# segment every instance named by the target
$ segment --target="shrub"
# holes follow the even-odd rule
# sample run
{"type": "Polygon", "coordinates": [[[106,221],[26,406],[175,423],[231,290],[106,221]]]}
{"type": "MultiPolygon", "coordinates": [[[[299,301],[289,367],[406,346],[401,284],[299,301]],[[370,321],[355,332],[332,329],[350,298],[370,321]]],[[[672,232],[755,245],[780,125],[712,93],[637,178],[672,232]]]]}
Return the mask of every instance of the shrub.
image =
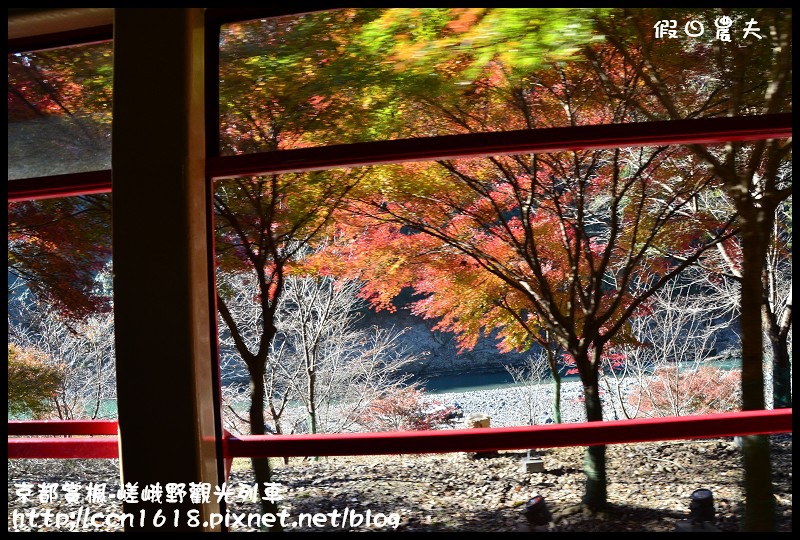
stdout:
{"type": "Polygon", "coordinates": [[[31,348],[24,348],[12,343],[8,345],[8,399],[9,415],[15,417],[29,415],[34,418],[42,418],[52,411],[57,390],[63,381],[63,371],[58,366],[47,363],[45,355],[39,351],[31,348]]]}
{"type": "Polygon", "coordinates": [[[631,403],[640,403],[640,411],[650,416],[691,415],[732,411],[740,408],[740,390],[741,372],[737,370],[724,370],[712,367],[700,367],[696,369],[680,371],[676,365],[657,369],[651,379],[635,387],[627,400],[631,403]]]}
{"type": "Polygon", "coordinates": [[[452,419],[458,417],[460,410],[457,405],[444,405],[439,401],[428,397],[418,388],[411,386],[393,388],[386,392],[378,399],[374,401],[366,408],[359,421],[360,424],[370,431],[398,431],[439,429],[451,425],[452,419]]]}

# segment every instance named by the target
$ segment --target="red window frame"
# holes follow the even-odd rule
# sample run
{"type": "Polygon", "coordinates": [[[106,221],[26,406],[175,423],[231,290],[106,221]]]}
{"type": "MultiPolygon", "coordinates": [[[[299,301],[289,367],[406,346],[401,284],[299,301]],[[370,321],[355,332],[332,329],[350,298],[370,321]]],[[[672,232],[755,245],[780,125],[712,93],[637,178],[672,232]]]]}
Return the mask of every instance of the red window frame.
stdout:
{"type": "MultiPolygon", "coordinates": [[[[792,115],[788,113],[750,116],[556,128],[443,136],[404,140],[390,140],[228,156],[220,156],[219,133],[219,33],[223,23],[301,13],[292,9],[209,8],[206,12],[206,128],[207,181],[210,190],[215,180],[238,176],[319,170],[329,168],[521,153],[553,152],[593,148],[631,147],[676,144],[710,144],[750,140],[792,137],[792,115]]],[[[272,456],[307,455],[312,448],[315,455],[342,455],[336,442],[350,440],[347,455],[406,452],[462,451],[540,446],[585,445],[791,431],[791,408],[777,411],[750,411],[668,419],[620,421],[563,426],[538,426],[534,428],[489,428],[481,430],[385,434],[353,434],[264,437],[224,437],[225,458],[236,456],[272,456]]],[[[104,170],[8,181],[8,201],[17,201],[111,192],[111,170],[104,170]]],[[[65,441],[9,438],[9,457],[115,457],[112,447],[116,438],[102,440],[80,439],[65,441]]],[[[112,32],[110,25],[9,41],[9,52],[20,52],[110,40],[112,32]]],[[[9,422],[9,435],[78,434],[108,435],[112,428],[107,421],[102,426],[50,422],[47,428],[34,422],[9,422]]],[[[213,255],[213,235],[208,240],[213,255]]]]}

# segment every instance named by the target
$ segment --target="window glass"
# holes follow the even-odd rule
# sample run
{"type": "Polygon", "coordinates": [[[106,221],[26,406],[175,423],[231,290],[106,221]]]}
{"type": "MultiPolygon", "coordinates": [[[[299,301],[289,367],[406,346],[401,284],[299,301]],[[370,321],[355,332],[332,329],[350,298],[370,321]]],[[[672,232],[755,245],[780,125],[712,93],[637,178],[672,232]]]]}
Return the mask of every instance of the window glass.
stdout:
{"type": "Polygon", "coordinates": [[[112,81],[112,47],[110,43],[97,44],[32,52],[8,54],[8,180],[110,169],[112,81]]]}
{"type": "MultiPolygon", "coordinates": [[[[553,422],[553,378],[559,375],[565,396],[579,396],[581,387],[575,355],[558,342],[578,341],[586,326],[608,333],[611,347],[603,361],[604,384],[621,398],[603,402],[604,418],[622,418],[644,402],[633,380],[661,367],[668,371],[674,357],[690,372],[706,361],[715,376],[723,374],[732,382],[728,393],[707,411],[722,412],[735,402],[740,361],[737,336],[731,329],[731,283],[714,277],[726,264],[715,244],[733,233],[735,211],[718,178],[683,145],[653,148],[627,148],[435,161],[217,180],[214,193],[223,395],[236,414],[227,418],[228,430],[245,433],[248,404],[248,368],[260,358],[265,362],[264,423],[278,433],[365,431],[463,425],[457,405],[467,399],[466,390],[516,396],[500,410],[483,411],[505,426],[553,422]],[[704,269],[682,274],[667,291],[660,280],[692,257],[704,262],[704,269]],[[702,316],[673,323],[664,318],[679,306],[705,306],[702,316]],[[614,370],[624,365],[639,370],[635,377],[614,370]],[[410,407],[402,416],[387,415],[401,404],[410,407]],[[680,353],[684,345],[700,352],[691,356],[680,353]],[[662,347],[640,348],[642,342],[663,343],[662,347]],[[454,407],[438,409],[434,402],[454,407]]],[[[564,422],[586,421],[582,401],[565,398],[558,413],[564,422]]],[[[728,238],[725,249],[734,259],[740,255],[738,243],[728,238]]],[[[705,146],[706,152],[722,157],[724,146],[705,146]]],[[[683,413],[701,413],[688,402],[683,413]]]]}
{"type": "MultiPolygon", "coordinates": [[[[525,102],[533,102],[532,88],[524,75],[548,62],[572,58],[576,45],[591,41],[590,18],[567,10],[533,9],[391,9],[345,9],[230,24],[222,28],[220,47],[221,152],[225,155],[344,143],[532,127],[522,115],[512,115],[503,94],[513,87],[525,102]]],[[[536,120],[536,127],[567,122],[560,118],[536,120]]]]}
{"type": "Polygon", "coordinates": [[[8,216],[9,288],[8,319],[9,329],[9,418],[66,419],[116,418],[116,394],[110,227],[111,219],[109,194],[10,203],[8,216]]]}
{"type": "Polygon", "coordinates": [[[779,77],[783,34],[769,38],[766,31],[782,18],[781,10],[647,9],[634,10],[523,8],[389,8],[324,11],[223,25],[220,40],[220,153],[230,155],[358,142],[555,127],[785,112],[791,110],[791,94],[771,92],[764,82],[779,77]],[[727,26],[718,31],[714,21],[727,26]]]}

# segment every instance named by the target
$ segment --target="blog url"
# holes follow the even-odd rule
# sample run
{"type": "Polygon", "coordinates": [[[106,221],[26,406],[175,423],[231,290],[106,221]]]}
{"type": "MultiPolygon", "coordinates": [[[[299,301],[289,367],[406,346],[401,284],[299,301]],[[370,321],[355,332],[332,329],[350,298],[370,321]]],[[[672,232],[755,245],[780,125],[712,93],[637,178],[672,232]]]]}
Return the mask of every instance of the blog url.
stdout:
{"type": "Polygon", "coordinates": [[[363,512],[356,512],[347,507],[342,511],[336,509],[325,513],[300,513],[295,521],[286,509],[276,513],[212,513],[205,519],[201,519],[200,510],[190,510],[183,512],[178,509],[164,512],[160,509],[149,515],[143,509],[137,513],[95,512],[86,507],[82,506],[72,512],[55,512],[51,509],[41,510],[31,509],[22,511],[14,508],[12,515],[12,529],[17,531],[32,528],[46,527],[71,531],[93,529],[142,528],[151,526],[158,528],[166,526],[177,527],[184,525],[194,528],[215,529],[220,526],[230,527],[273,528],[279,524],[281,528],[307,527],[312,528],[334,527],[343,529],[360,527],[389,528],[396,529],[400,522],[400,515],[396,513],[373,513],[370,509],[363,512]]]}

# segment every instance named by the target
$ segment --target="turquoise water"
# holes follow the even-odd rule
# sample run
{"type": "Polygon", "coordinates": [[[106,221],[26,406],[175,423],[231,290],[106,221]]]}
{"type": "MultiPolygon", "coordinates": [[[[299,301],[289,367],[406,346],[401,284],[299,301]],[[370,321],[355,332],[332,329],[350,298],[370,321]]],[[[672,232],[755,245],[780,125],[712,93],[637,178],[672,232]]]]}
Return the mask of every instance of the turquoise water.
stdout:
{"type": "MultiPolygon", "coordinates": [[[[434,394],[497,389],[517,386],[513,378],[506,370],[502,372],[496,372],[476,374],[444,375],[424,378],[411,379],[421,383],[425,388],[425,393],[434,394]]],[[[580,380],[576,375],[562,376],[562,382],[575,381],[580,380]]],[[[542,383],[551,384],[549,378],[542,383]]]]}
{"type": "MultiPolygon", "coordinates": [[[[99,409],[96,419],[101,420],[116,420],[117,414],[116,399],[108,399],[106,400],[102,400],[99,409]]],[[[18,415],[13,417],[9,415],[8,420],[32,420],[31,416],[28,414],[18,415]]],[[[76,416],[80,419],[91,419],[94,412],[94,407],[90,411],[82,415],[76,416]]]]}
{"type": "MultiPolygon", "coordinates": [[[[426,393],[434,394],[506,388],[517,386],[512,377],[506,370],[488,373],[479,373],[453,374],[414,378],[412,381],[420,382],[425,388],[426,393]]],[[[716,367],[727,370],[741,368],[741,359],[735,359],[719,360],[706,362],[705,365],[716,367]]],[[[578,375],[566,375],[562,374],[562,383],[580,380],[578,375]]],[[[680,366],[685,369],[689,369],[695,366],[695,362],[689,362],[680,366]]],[[[543,380],[542,384],[551,384],[549,377],[543,380]]]]}

